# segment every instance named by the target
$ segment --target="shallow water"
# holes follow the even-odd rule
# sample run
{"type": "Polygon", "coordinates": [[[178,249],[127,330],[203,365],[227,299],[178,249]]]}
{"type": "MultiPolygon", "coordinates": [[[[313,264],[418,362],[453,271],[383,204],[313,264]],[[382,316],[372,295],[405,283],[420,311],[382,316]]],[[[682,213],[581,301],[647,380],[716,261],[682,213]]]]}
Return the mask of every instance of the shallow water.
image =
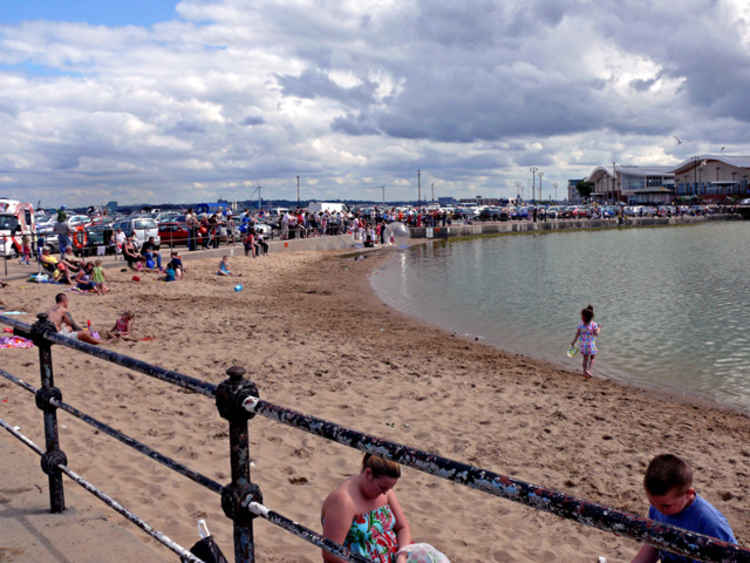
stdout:
{"type": "Polygon", "coordinates": [[[750,221],[709,223],[686,227],[611,230],[500,237],[419,245],[403,252],[371,276],[372,284],[380,298],[395,308],[452,331],[479,338],[502,349],[548,360],[572,369],[580,368],[580,358],[568,359],[565,352],[574,335],[581,308],[593,303],[601,331],[595,375],[709,400],[750,412],[750,287],[747,270],[750,265],[750,221]]]}

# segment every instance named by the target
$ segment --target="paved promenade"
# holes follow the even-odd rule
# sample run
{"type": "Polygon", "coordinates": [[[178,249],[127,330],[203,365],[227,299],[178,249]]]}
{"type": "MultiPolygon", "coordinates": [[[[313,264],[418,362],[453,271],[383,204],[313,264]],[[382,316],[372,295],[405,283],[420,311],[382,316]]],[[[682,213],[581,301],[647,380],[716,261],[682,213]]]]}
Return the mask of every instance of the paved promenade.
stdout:
{"type": "MultiPolygon", "coordinates": [[[[274,252],[338,250],[353,248],[353,242],[351,234],[334,236],[314,237],[302,239],[292,239],[287,241],[277,240],[268,241],[270,254],[274,252]]],[[[208,257],[214,257],[218,260],[225,254],[232,256],[244,256],[244,249],[242,243],[235,243],[221,246],[217,249],[213,249],[190,251],[184,246],[176,247],[184,261],[208,257]]],[[[20,265],[17,259],[10,259],[0,262],[0,279],[9,280],[21,280],[38,271],[40,267],[33,260],[31,265],[20,265]]],[[[119,257],[112,255],[102,256],[103,268],[126,267],[126,263],[119,257]]],[[[162,259],[165,264],[169,259],[169,247],[162,245],[161,249],[162,259]]]]}

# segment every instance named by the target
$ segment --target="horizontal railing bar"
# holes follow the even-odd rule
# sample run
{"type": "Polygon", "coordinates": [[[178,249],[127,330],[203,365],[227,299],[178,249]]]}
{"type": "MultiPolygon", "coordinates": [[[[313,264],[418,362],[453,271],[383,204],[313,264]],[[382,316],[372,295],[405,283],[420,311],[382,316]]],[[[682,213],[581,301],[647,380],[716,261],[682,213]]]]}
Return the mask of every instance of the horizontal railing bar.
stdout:
{"type": "Polygon", "coordinates": [[[273,524],[276,525],[308,542],[317,546],[343,559],[356,563],[370,563],[370,559],[351,553],[348,549],[293,521],[257,502],[246,502],[253,497],[250,496],[243,505],[252,513],[263,518],[273,524]]]}
{"type": "Polygon", "coordinates": [[[249,397],[242,403],[246,410],[352,448],[384,457],[398,463],[493,495],[536,508],[579,523],[649,543],[659,548],[700,560],[750,563],[750,551],[717,539],[657,522],[632,514],[617,511],[607,507],[576,498],[553,489],[545,488],[394,442],[380,439],[342,426],[338,424],[281,407],[255,397],[249,397]]]}
{"type": "MultiPolygon", "coordinates": [[[[221,493],[222,485],[203,475],[166,456],[133,438],[88,415],[68,404],[51,398],[50,403],[54,406],[63,410],[116,439],[139,452],[158,462],[172,470],[217,493],[221,493]]],[[[0,375],[22,387],[32,393],[36,393],[37,389],[0,368],[0,375]]]]}
{"type": "MultiPolygon", "coordinates": [[[[149,535],[167,547],[185,560],[194,563],[206,563],[194,555],[161,532],[156,530],[143,520],[128,510],[115,500],[101,491],[65,465],[59,463],[57,467],[70,478],[110,507],[135,524],[149,535]]],[[[40,456],[45,453],[37,445],[23,434],[0,418],[0,425],[40,456]]]]}
{"type": "MultiPolygon", "coordinates": [[[[71,348],[85,353],[175,385],[211,397],[215,397],[216,385],[170,370],[165,369],[131,357],[113,351],[109,349],[87,343],[65,336],[58,332],[46,332],[43,337],[50,342],[71,348]]],[[[32,338],[32,326],[9,317],[0,315],[0,322],[14,327],[14,332],[27,338],[32,338]]]]}

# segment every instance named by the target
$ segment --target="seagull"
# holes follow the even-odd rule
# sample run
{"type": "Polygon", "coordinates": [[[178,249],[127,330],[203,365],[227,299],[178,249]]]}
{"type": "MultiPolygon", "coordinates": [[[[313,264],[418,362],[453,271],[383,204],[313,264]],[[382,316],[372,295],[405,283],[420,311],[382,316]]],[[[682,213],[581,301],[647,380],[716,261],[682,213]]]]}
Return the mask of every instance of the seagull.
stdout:
{"type": "Polygon", "coordinates": [[[673,135],[673,138],[675,138],[677,142],[677,144],[682,144],[682,140],[678,137],[673,135]]]}

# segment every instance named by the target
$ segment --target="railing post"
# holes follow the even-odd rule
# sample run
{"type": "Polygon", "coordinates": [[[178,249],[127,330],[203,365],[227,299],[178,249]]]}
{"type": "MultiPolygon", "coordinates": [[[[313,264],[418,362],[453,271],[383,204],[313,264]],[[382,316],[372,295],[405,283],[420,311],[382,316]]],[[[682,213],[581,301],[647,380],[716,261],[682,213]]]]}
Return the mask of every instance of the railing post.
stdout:
{"type": "Polygon", "coordinates": [[[253,501],[262,503],[262,497],[259,488],[250,481],[250,464],[248,420],[254,416],[242,407],[242,403],[249,396],[258,396],[258,390],[254,383],[243,378],[245,372],[243,368],[235,366],[227,370],[228,379],[221,383],[216,389],[216,403],[220,415],[229,421],[230,460],[232,481],[222,489],[222,508],[227,516],[234,521],[234,533],[235,563],[254,563],[254,545],[252,521],[255,516],[247,509],[246,500],[250,494],[253,501]]]}
{"type": "Polygon", "coordinates": [[[61,513],[65,508],[62,474],[57,465],[62,464],[67,465],[67,458],[59,446],[58,427],[55,407],[49,403],[51,397],[61,402],[62,396],[60,390],[54,386],[51,344],[44,336],[49,332],[56,332],[56,327],[48,318],[46,313],[39,313],[37,322],[32,325],[31,336],[39,351],[39,356],[41,380],[41,387],[36,394],[36,404],[44,413],[44,423],[46,452],[41,459],[42,470],[48,475],[51,513],[61,513]]]}

